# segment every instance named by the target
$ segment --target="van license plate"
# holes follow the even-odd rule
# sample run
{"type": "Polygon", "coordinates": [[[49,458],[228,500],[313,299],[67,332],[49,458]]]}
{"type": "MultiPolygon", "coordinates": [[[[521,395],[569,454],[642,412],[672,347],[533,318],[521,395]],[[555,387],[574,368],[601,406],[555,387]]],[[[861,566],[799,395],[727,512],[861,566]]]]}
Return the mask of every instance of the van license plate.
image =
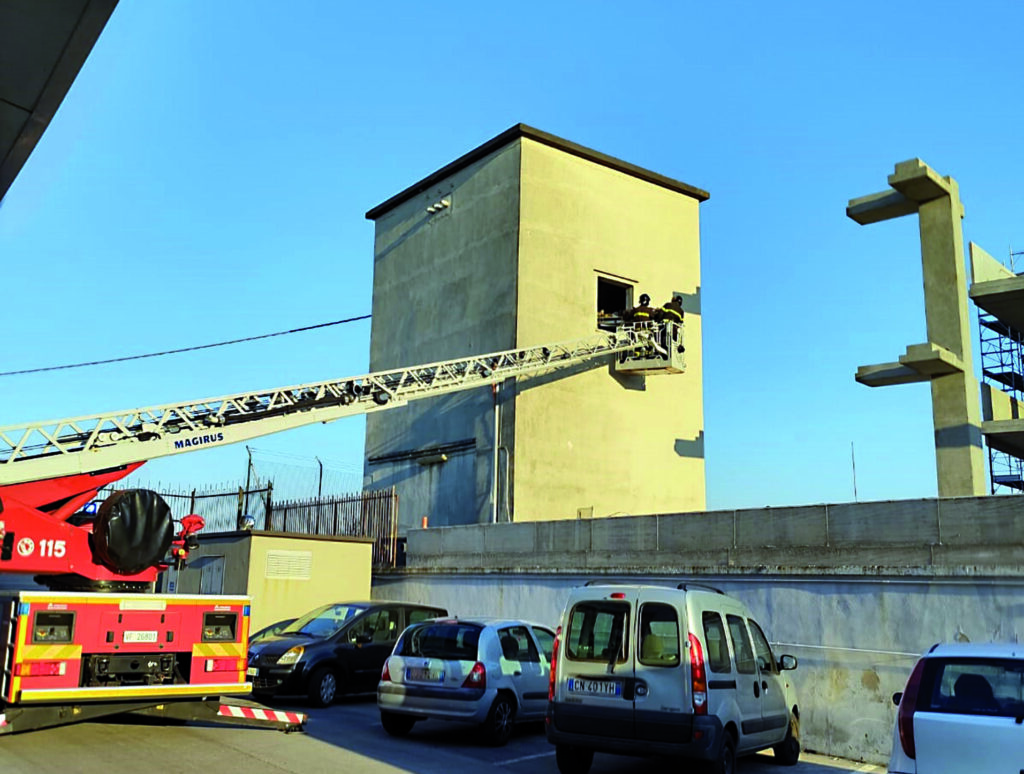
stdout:
{"type": "Polygon", "coordinates": [[[568,691],[571,693],[617,697],[621,696],[622,692],[622,684],[616,681],[594,680],[575,678],[569,678],[567,683],[568,691]]]}
{"type": "Polygon", "coordinates": [[[425,668],[407,668],[407,679],[416,682],[443,682],[444,678],[444,672],[440,670],[425,668]]]}

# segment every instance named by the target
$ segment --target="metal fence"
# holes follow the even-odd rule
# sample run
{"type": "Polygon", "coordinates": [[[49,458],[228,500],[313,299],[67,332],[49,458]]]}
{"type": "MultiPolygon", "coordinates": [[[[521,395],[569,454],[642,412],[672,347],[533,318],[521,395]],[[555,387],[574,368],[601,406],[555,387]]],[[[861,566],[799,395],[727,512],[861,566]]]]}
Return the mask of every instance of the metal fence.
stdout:
{"type": "Polygon", "coordinates": [[[398,499],[397,493],[394,487],[385,490],[367,491],[322,499],[296,500],[272,504],[266,530],[318,535],[343,535],[374,538],[373,563],[375,567],[395,567],[397,554],[398,499]]]}
{"type": "MultiPolygon", "coordinates": [[[[398,496],[394,487],[383,490],[371,490],[304,500],[274,501],[272,482],[264,487],[247,489],[243,486],[233,490],[199,489],[170,491],[165,488],[133,484],[133,488],[148,488],[156,490],[167,502],[176,518],[193,513],[204,517],[206,533],[233,531],[239,528],[243,516],[252,517],[252,529],[272,532],[332,536],[368,537],[373,539],[373,567],[395,567],[397,558],[398,496]]],[[[115,491],[115,486],[100,491],[98,498],[104,499],[115,491]]]]}

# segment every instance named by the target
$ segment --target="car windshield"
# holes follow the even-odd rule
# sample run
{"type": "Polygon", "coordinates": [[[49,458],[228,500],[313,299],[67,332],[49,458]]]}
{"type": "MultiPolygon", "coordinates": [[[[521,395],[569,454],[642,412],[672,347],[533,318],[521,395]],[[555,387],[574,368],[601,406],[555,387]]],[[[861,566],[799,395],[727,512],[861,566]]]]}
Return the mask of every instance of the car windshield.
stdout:
{"type": "Polygon", "coordinates": [[[477,660],[477,648],[481,629],[477,625],[453,622],[438,622],[411,628],[403,635],[396,649],[396,655],[419,657],[473,661],[477,660]]]}
{"type": "Polygon", "coordinates": [[[332,636],[347,622],[366,609],[366,605],[338,604],[331,604],[316,609],[297,619],[280,632],[282,636],[297,634],[320,638],[327,638],[332,636]]]}

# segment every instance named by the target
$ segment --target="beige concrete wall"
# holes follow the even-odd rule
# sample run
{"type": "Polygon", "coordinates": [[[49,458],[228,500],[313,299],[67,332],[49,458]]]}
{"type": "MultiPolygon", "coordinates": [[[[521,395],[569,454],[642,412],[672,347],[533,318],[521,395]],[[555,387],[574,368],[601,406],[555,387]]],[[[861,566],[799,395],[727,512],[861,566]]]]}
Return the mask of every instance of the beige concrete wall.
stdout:
{"type": "Polygon", "coordinates": [[[253,631],[283,619],[297,617],[317,606],[333,602],[366,600],[370,598],[372,555],[372,543],[368,541],[328,540],[295,536],[276,536],[253,534],[250,540],[247,592],[252,598],[251,627],[253,631]],[[291,579],[268,576],[268,555],[278,551],[277,559],[285,558],[281,552],[292,552],[293,567],[301,571],[308,556],[308,579],[291,579]]]}
{"type": "Polygon", "coordinates": [[[675,290],[687,294],[686,337],[687,372],[681,376],[615,377],[608,366],[545,383],[540,387],[519,383],[514,412],[514,521],[576,518],[578,508],[593,508],[594,517],[701,509],[705,508],[698,206],[696,199],[523,137],[516,345],[525,346],[592,335],[596,329],[596,292],[598,275],[626,280],[635,286],[634,299],[646,291],[658,306],[675,290]]]}
{"type": "MultiPolygon", "coordinates": [[[[374,371],[439,361],[512,348],[515,344],[516,253],[519,198],[519,144],[514,142],[458,171],[387,212],[376,221],[370,368],[374,371]],[[452,205],[436,216],[425,208],[444,197],[452,205]]],[[[478,523],[489,519],[493,440],[492,398],[490,388],[483,388],[416,402],[395,410],[367,416],[364,486],[371,488],[397,486],[400,505],[400,532],[419,525],[425,515],[433,525],[478,523]],[[416,460],[374,464],[373,457],[473,439],[474,447],[452,456],[442,465],[421,466],[416,460]]]]}

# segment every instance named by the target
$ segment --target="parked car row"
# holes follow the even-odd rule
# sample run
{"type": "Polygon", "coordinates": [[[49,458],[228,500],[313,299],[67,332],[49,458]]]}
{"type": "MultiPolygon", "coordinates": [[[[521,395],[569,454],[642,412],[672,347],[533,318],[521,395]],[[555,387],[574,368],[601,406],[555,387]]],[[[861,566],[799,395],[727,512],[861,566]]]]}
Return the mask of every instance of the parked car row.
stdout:
{"type": "MultiPolygon", "coordinates": [[[[557,631],[530,621],[490,617],[453,617],[440,607],[401,603],[340,603],[322,606],[297,619],[279,622],[251,636],[248,672],[258,696],[305,694],[313,705],[327,706],[342,692],[376,691],[382,726],[392,736],[406,736],[418,721],[429,718],[475,724],[489,744],[507,743],[517,722],[543,720],[561,774],[588,774],[595,752],[634,755],[664,754],[703,762],[710,772],[733,773],[737,756],[771,748],[778,763],[794,765],[800,757],[800,708],[787,673],[798,665],[795,656],[774,654],[763,629],[740,601],[708,586],[684,582],[676,588],[654,585],[591,584],[572,590],[557,631]]],[[[897,708],[889,770],[893,774],[921,774],[1016,770],[1024,756],[1024,649],[1015,644],[954,644],[934,646],[917,662],[903,691],[892,696],[897,708]]]]}
{"type": "Polygon", "coordinates": [[[786,673],[796,667],[796,659],[786,654],[777,660],[762,629],[741,602],[710,587],[604,584],[581,587],[572,591],[557,632],[535,622],[491,617],[453,617],[441,608],[405,603],[341,603],[320,607],[250,646],[249,671],[257,695],[305,694],[313,705],[326,706],[341,692],[376,690],[383,729],[393,736],[407,735],[418,721],[428,718],[475,724],[490,744],[507,743],[516,723],[543,720],[562,774],[587,774],[595,752],[642,755],[666,754],[707,762],[715,772],[733,772],[736,756],[772,747],[779,761],[793,765],[799,758],[799,707],[786,673]]]}

